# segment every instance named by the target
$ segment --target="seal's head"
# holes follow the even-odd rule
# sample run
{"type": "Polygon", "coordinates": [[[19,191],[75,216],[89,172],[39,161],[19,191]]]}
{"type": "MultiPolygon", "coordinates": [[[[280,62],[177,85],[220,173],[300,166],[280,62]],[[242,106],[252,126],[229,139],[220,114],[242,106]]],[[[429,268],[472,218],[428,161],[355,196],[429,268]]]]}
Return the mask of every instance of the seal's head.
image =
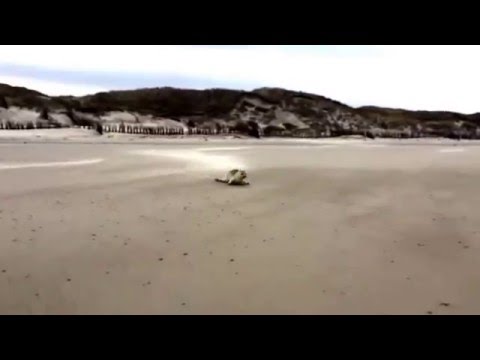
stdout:
{"type": "Polygon", "coordinates": [[[247,178],[247,176],[246,171],[242,170],[239,170],[238,172],[238,176],[240,180],[243,180],[247,178]]]}

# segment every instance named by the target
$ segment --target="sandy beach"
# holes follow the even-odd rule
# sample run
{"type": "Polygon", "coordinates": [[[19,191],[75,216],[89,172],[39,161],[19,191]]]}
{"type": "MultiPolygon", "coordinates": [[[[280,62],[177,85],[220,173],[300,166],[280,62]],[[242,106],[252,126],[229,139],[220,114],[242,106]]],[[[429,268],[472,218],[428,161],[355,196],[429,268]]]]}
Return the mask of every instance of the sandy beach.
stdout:
{"type": "Polygon", "coordinates": [[[443,140],[309,140],[181,139],[93,136],[85,129],[34,133],[18,131],[0,131],[0,314],[480,314],[480,286],[477,281],[480,252],[480,214],[478,210],[480,143],[443,140]],[[251,187],[231,187],[212,181],[234,167],[247,169],[251,187]]]}

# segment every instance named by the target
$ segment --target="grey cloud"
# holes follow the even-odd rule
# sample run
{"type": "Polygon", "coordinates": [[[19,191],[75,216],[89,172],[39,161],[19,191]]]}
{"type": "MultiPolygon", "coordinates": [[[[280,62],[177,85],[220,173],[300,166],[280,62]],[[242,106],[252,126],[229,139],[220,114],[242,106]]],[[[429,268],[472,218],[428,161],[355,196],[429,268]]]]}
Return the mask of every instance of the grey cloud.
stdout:
{"type": "Polygon", "coordinates": [[[147,87],[160,87],[167,86],[185,88],[196,88],[200,89],[207,88],[219,87],[241,89],[249,90],[264,85],[257,83],[243,83],[236,81],[231,82],[227,80],[221,79],[187,77],[165,74],[132,73],[94,72],[54,70],[39,67],[10,64],[0,64],[0,74],[12,76],[19,76],[41,80],[58,82],[67,84],[86,85],[93,85],[113,90],[116,89],[131,89],[147,87]]]}

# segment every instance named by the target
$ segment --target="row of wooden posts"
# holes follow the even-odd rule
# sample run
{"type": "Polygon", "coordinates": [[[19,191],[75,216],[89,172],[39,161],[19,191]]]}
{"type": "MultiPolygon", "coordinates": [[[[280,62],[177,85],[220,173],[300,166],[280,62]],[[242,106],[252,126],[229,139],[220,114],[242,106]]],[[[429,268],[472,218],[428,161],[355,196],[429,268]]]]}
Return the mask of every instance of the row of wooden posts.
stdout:
{"type": "MultiPolygon", "coordinates": [[[[218,132],[217,129],[203,128],[199,129],[195,128],[190,128],[186,129],[182,128],[150,127],[134,125],[102,125],[103,132],[125,133],[134,134],[161,135],[204,135],[225,134],[232,133],[228,128],[222,129],[218,132]]],[[[59,128],[59,126],[48,124],[34,124],[30,123],[26,124],[14,123],[8,123],[0,122],[0,130],[19,130],[38,129],[59,128]]],[[[76,126],[74,127],[85,129],[94,129],[94,126],[76,126]]]]}
{"type": "Polygon", "coordinates": [[[59,128],[62,126],[59,126],[51,124],[37,124],[29,123],[25,124],[17,123],[8,123],[0,122],[0,130],[18,130],[39,129],[59,128]]]}
{"type": "Polygon", "coordinates": [[[159,135],[192,135],[199,134],[203,135],[226,134],[230,131],[226,129],[219,131],[215,129],[205,128],[201,129],[193,128],[177,128],[155,127],[136,126],[134,125],[131,126],[127,125],[103,125],[102,128],[103,132],[125,133],[134,134],[159,135]]]}

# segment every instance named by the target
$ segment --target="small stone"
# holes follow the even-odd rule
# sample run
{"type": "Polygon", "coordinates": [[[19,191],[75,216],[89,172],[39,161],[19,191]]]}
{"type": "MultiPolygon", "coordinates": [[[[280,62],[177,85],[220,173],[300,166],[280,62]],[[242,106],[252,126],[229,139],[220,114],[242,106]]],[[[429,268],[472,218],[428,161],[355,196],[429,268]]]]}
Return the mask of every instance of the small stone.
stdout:
{"type": "Polygon", "coordinates": [[[6,270],[4,269],[3,268],[2,273],[6,273],[6,270]]]}
{"type": "Polygon", "coordinates": [[[39,293],[35,293],[35,296],[38,297],[39,297],[39,293]]]}
{"type": "Polygon", "coordinates": [[[446,302],[442,302],[438,305],[445,307],[449,307],[451,304],[446,302]]]}
{"type": "Polygon", "coordinates": [[[230,258],[230,262],[234,262],[234,261],[233,257],[231,260],[230,258]]]}
{"type": "Polygon", "coordinates": [[[182,256],[187,256],[189,254],[186,252],[182,254],[184,255],[182,256]]]}
{"type": "Polygon", "coordinates": [[[158,261],[163,261],[163,258],[159,258],[158,261]]]}
{"type": "Polygon", "coordinates": [[[184,302],[180,305],[185,306],[186,306],[186,303],[184,302]]]}
{"type": "Polygon", "coordinates": [[[67,282],[71,282],[71,279],[69,278],[67,278],[67,282]]]}
{"type": "Polygon", "coordinates": [[[434,313],[431,311],[427,311],[428,316],[429,315],[432,315],[434,313]]]}
{"type": "Polygon", "coordinates": [[[106,271],[106,274],[109,275],[111,273],[108,271],[106,271]]]}

